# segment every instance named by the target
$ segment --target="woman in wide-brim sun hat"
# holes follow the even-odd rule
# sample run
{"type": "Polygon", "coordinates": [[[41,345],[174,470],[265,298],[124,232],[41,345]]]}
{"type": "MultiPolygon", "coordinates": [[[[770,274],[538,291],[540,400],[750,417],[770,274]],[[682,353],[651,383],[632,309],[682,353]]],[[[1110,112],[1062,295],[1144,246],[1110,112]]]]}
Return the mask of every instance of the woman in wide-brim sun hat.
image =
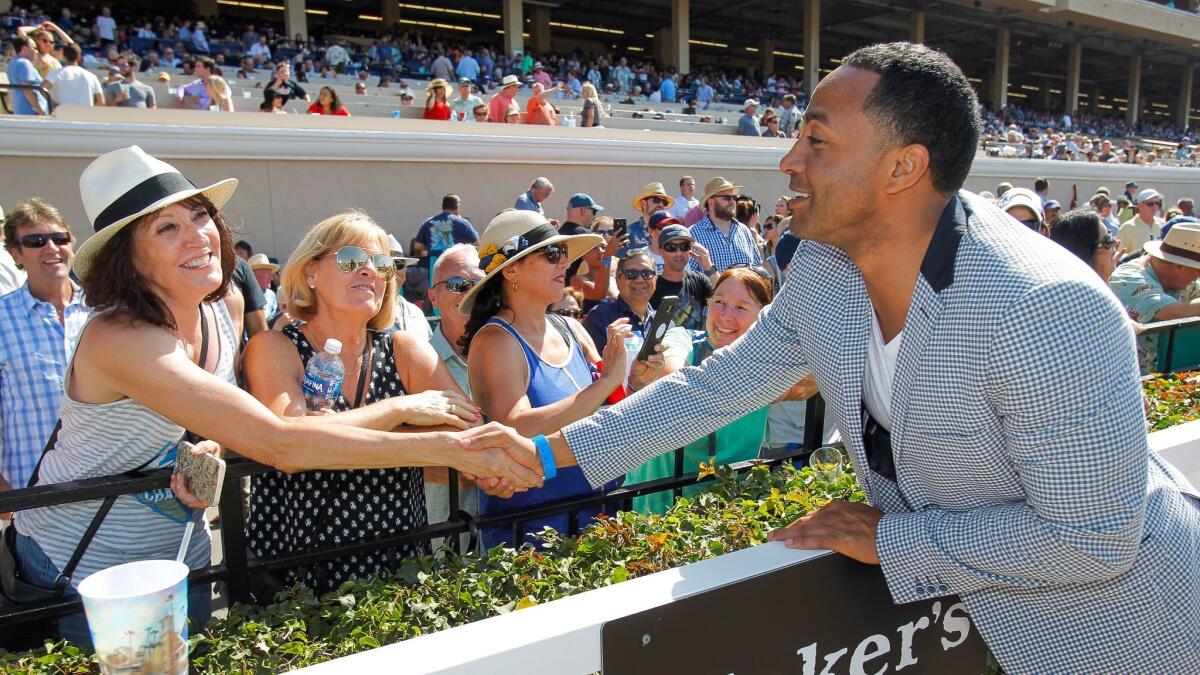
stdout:
{"type": "MultiPolygon", "coordinates": [[[[70,363],[65,370],[60,434],[40,467],[38,484],[60,483],[142,469],[173,467],[187,429],[209,440],[196,444],[200,451],[214,452],[223,445],[237,448],[244,456],[291,473],[309,470],[447,465],[473,475],[499,477],[522,489],[540,484],[537,458],[525,453],[529,465],[516,465],[504,449],[523,444],[512,430],[495,425],[458,432],[401,434],[327,423],[305,416],[288,421],[237,387],[236,358],[241,339],[242,296],[228,293],[235,259],[232,232],[219,207],[229,200],[237,183],[232,178],[199,188],[173,167],[134,146],[101,155],[85,169],[80,180],[82,202],[96,233],[80,247],[75,260],[87,302],[97,312],[81,331],[70,363]]],[[[211,563],[211,541],[203,514],[205,505],[175,476],[170,489],[118,497],[68,580],[66,596],[73,597],[75,583],[102,569],[128,561],[175,558],[188,522],[195,524],[184,562],[196,570],[211,563]]],[[[26,582],[52,590],[99,509],[95,500],[23,510],[15,514],[16,551],[26,582]]],[[[189,615],[197,630],[210,616],[211,584],[189,584],[189,615]]],[[[59,620],[60,634],[74,643],[87,646],[91,637],[82,611],[59,620]]],[[[361,261],[352,256],[344,264],[348,277],[361,261]]]]}
{"type": "MultiPolygon", "coordinates": [[[[546,313],[549,306],[561,298],[569,264],[603,241],[597,234],[560,235],[540,213],[514,210],[500,214],[489,224],[479,240],[480,266],[486,275],[463,297],[462,310],[469,315],[463,342],[467,358],[471,393],[488,419],[512,426],[524,435],[545,434],[592,414],[623,381],[626,373],[625,337],[630,333],[628,319],[620,319],[608,328],[608,344],[603,355],[603,374],[596,380],[592,371],[601,358],[590,336],[576,319],[546,313]]],[[[542,488],[506,498],[496,495],[481,495],[480,512],[484,514],[529,507],[548,501],[594,492],[578,467],[562,468],[542,488]]],[[[548,525],[566,533],[569,529],[568,518],[564,515],[526,521],[521,528],[526,535],[548,525]]],[[[484,545],[515,544],[511,527],[483,528],[484,545]]],[[[598,509],[581,509],[578,524],[586,524],[598,509]]]]}

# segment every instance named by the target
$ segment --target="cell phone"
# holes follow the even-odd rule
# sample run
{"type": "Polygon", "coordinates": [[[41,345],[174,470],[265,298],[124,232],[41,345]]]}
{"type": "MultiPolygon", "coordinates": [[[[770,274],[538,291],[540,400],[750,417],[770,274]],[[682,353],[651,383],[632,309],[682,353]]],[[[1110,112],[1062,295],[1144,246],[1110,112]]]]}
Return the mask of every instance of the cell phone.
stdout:
{"type": "Polygon", "coordinates": [[[637,355],[637,360],[645,360],[654,353],[656,347],[660,343],[671,326],[679,300],[679,296],[665,296],[660,302],[650,326],[646,332],[642,346],[637,355]]]}
{"type": "Polygon", "coordinates": [[[226,461],[211,453],[194,454],[192,450],[195,446],[187,441],[183,441],[178,444],[174,473],[183,476],[185,487],[199,499],[210,505],[216,505],[219,501],[226,472],[226,461]]]}
{"type": "Polygon", "coordinates": [[[625,232],[626,230],[627,219],[623,218],[613,218],[614,226],[614,233],[620,234],[625,232]]]}

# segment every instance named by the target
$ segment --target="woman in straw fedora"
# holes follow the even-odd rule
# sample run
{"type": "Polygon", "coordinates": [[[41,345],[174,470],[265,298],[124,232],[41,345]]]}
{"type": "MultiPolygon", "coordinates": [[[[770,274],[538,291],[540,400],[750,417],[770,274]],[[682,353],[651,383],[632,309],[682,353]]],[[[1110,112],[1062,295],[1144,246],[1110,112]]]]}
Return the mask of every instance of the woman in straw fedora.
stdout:
{"type": "MultiPolygon", "coordinates": [[[[236,447],[241,454],[289,473],[314,469],[379,468],[402,466],[449,465],[478,476],[498,477],[522,488],[540,484],[540,462],[526,452],[518,456],[537,470],[515,463],[503,450],[518,442],[514,431],[496,424],[464,431],[403,434],[336,423],[333,416],[284,420],[235,385],[234,366],[239,334],[240,298],[225,303],[235,258],[232,233],[220,209],[232,195],[238,181],[230,178],[200,189],[171,166],[132,146],[101,155],[85,169],[79,182],[83,204],[96,232],[77,251],[74,265],[95,315],[82,331],[64,379],[60,434],[41,464],[38,483],[49,484],[173,465],[186,429],[211,440],[198,444],[199,451],[214,452],[221,446],[236,447]]],[[[210,538],[200,503],[175,476],[171,488],[118,497],[63,589],[70,596],[77,581],[106,567],[134,560],[174,558],[187,523],[198,523],[184,561],[195,570],[210,564],[210,538]]],[[[100,507],[98,499],[22,511],[15,515],[17,560],[22,576],[31,584],[52,589],[100,507]]],[[[191,619],[201,625],[209,616],[210,584],[193,584],[189,604],[191,619]]],[[[59,620],[62,637],[86,645],[90,639],[82,613],[59,620]]]]}
{"type": "MultiPolygon", "coordinates": [[[[601,359],[591,338],[576,319],[546,313],[549,306],[561,298],[568,265],[603,241],[595,234],[561,235],[540,213],[514,210],[505,212],[493,219],[480,238],[480,266],[486,274],[463,298],[461,309],[470,316],[462,340],[468,360],[468,371],[472,394],[488,419],[515,426],[519,433],[530,435],[550,433],[595,411],[624,380],[627,360],[623,339],[631,333],[626,318],[608,325],[608,344],[603,354],[603,374],[594,379],[593,366],[601,359]]],[[[507,498],[485,494],[480,501],[481,514],[527,507],[570,496],[593,492],[577,468],[559,470],[557,477],[546,480],[544,487],[507,498]]],[[[565,514],[523,523],[523,533],[538,532],[545,524],[567,534],[569,519],[565,514]]],[[[484,529],[484,545],[513,544],[511,528],[484,529]]],[[[578,523],[585,525],[597,509],[580,511],[578,523]]]]}
{"type": "Polygon", "coordinates": [[[450,87],[447,81],[441,78],[436,78],[430,82],[426,89],[425,100],[424,119],[446,121],[450,119],[451,109],[448,103],[448,99],[450,92],[450,87]]]}

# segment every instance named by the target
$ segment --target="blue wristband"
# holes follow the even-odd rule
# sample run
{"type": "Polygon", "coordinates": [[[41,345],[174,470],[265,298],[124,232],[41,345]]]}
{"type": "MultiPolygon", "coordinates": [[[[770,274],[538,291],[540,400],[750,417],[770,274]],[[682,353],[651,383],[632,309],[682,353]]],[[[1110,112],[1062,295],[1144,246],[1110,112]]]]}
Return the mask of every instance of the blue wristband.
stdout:
{"type": "Polygon", "coordinates": [[[544,435],[539,434],[532,438],[543,466],[544,478],[546,480],[553,479],[557,473],[557,469],[552,449],[548,441],[544,435]]]}

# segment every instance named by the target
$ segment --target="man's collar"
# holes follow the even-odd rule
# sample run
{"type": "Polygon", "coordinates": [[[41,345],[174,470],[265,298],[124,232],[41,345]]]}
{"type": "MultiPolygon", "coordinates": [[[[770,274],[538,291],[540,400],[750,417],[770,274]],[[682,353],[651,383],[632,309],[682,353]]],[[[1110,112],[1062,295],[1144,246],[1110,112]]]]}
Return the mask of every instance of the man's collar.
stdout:
{"type": "Polygon", "coordinates": [[[948,202],[941,215],[921,266],[920,272],[935,293],[939,293],[953,283],[954,265],[961,241],[968,223],[968,214],[964,204],[956,193],[948,202]]]}
{"type": "Polygon", "coordinates": [[[628,315],[636,317],[640,320],[648,320],[653,315],[654,311],[652,307],[648,304],[646,317],[644,319],[636,313],[628,303],[619,294],[614,303],[614,308],[618,310],[622,315],[628,315]]]}

